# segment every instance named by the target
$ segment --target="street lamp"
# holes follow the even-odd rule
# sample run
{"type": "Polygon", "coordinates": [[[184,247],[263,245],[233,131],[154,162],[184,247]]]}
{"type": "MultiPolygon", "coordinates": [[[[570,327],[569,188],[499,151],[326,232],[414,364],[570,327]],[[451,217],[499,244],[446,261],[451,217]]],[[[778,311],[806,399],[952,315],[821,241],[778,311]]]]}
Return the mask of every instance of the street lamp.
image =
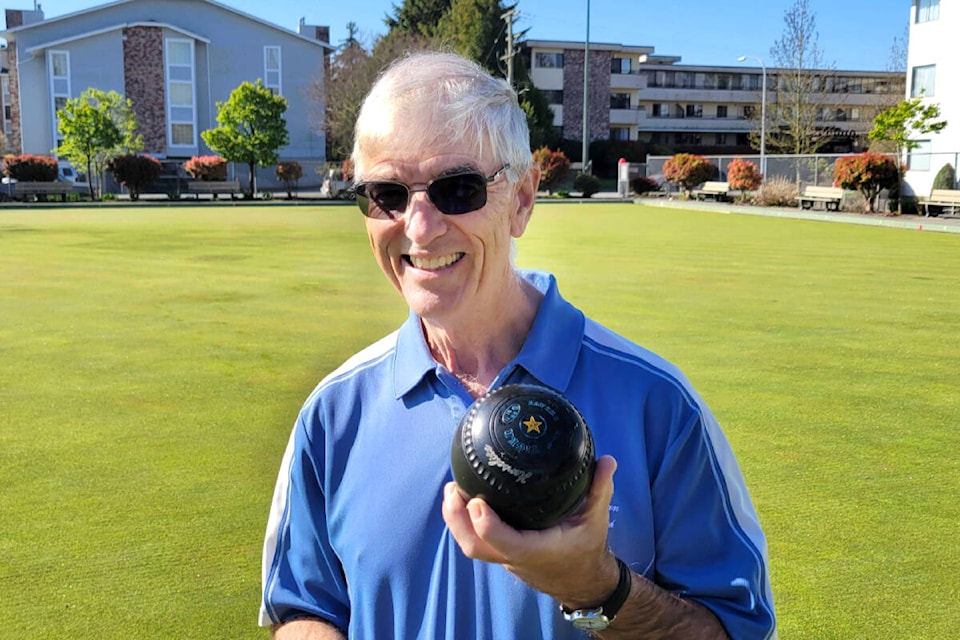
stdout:
{"type": "Polygon", "coordinates": [[[766,69],[763,61],[760,57],[752,56],[740,56],[737,61],[742,62],[748,59],[752,59],[758,61],[761,67],[762,73],[761,117],[760,150],[760,171],[764,178],[767,179],[766,166],[765,140],[766,138],[766,112],[767,78],[766,69]]]}
{"type": "Polygon", "coordinates": [[[586,174],[588,165],[589,145],[588,111],[589,65],[590,16],[590,0],[586,0],[586,34],[584,52],[583,103],[583,120],[582,125],[583,129],[582,150],[582,165],[581,172],[586,174]]]}

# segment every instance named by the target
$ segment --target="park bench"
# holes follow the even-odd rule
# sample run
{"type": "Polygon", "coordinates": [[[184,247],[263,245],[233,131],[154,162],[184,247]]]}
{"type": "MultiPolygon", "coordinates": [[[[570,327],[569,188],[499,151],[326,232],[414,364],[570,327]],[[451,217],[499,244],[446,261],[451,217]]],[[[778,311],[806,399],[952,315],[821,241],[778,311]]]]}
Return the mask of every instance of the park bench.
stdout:
{"type": "Polygon", "coordinates": [[[795,197],[802,209],[812,209],[817,202],[822,202],[826,210],[839,211],[844,196],[843,189],[838,187],[822,187],[813,185],[805,187],[801,195],[795,197]]]}
{"type": "Polygon", "coordinates": [[[697,200],[712,199],[718,201],[727,201],[732,199],[729,184],[728,182],[708,181],[703,184],[700,189],[694,191],[693,194],[697,200]]]}
{"type": "Polygon", "coordinates": [[[929,198],[922,198],[919,203],[925,216],[939,216],[945,209],[949,209],[953,213],[960,209],[960,190],[933,189],[929,198]]]}
{"type": "Polygon", "coordinates": [[[13,184],[13,197],[27,201],[30,197],[39,200],[41,195],[45,200],[47,196],[59,196],[61,201],[65,202],[67,194],[72,192],[72,184],[65,182],[44,182],[20,181],[13,184]]]}
{"type": "Polygon", "coordinates": [[[239,181],[210,181],[194,180],[187,184],[188,193],[192,193],[198,200],[200,194],[211,194],[213,199],[217,199],[219,194],[229,194],[231,199],[235,199],[235,195],[240,191],[239,181]]]}

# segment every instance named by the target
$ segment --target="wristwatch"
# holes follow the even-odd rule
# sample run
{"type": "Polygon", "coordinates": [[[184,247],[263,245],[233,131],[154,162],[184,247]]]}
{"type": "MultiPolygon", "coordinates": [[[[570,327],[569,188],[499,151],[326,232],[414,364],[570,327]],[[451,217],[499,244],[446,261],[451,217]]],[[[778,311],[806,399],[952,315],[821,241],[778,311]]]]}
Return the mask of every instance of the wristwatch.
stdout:
{"type": "Polygon", "coordinates": [[[598,631],[606,629],[613,621],[628,597],[632,586],[632,574],[626,563],[617,558],[619,570],[619,580],[616,588],[607,600],[595,608],[568,611],[562,604],[560,607],[565,619],[578,629],[589,631],[598,631]]]}

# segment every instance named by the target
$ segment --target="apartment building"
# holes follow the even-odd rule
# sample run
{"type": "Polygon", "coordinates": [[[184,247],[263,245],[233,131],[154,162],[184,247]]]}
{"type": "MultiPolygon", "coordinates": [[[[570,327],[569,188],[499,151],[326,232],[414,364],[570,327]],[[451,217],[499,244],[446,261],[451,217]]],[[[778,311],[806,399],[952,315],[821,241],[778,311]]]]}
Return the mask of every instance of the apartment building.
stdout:
{"type": "MultiPolygon", "coordinates": [[[[703,153],[750,153],[750,132],[758,129],[764,69],[740,63],[721,66],[683,65],[679,56],[655,55],[653,47],[589,43],[588,101],[590,139],[634,140],[661,145],[675,151],[703,153]]],[[[824,152],[860,151],[878,110],[898,101],[904,94],[904,74],[866,71],[831,71],[816,75],[821,89],[819,119],[831,140],[824,152]]],[[[546,93],[555,117],[554,124],[565,139],[583,140],[584,42],[526,41],[524,54],[534,85],[546,93]]],[[[766,68],[768,102],[775,100],[781,69],[766,68]]]]}
{"type": "Polygon", "coordinates": [[[909,190],[916,195],[929,195],[936,173],[947,163],[957,170],[960,153],[960,85],[956,81],[960,67],[952,46],[960,28],[960,5],[956,2],[941,2],[937,0],[911,0],[910,23],[907,66],[908,96],[939,104],[942,119],[947,121],[947,127],[937,134],[928,134],[915,141],[918,145],[908,156],[906,180],[909,190]]]}
{"type": "Polygon", "coordinates": [[[302,89],[315,80],[322,87],[326,56],[331,51],[328,28],[302,24],[296,33],[210,0],[118,0],[66,15],[47,18],[37,6],[32,10],[7,9],[4,37],[2,97],[9,152],[49,154],[60,144],[56,110],[91,87],[120,93],[132,101],[146,152],[175,160],[211,152],[199,134],[216,126],[217,103],[226,101],[232,91],[244,81],[262,80],[265,86],[288,99],[285,117],[291,143],[279,152],[284,159],[320,162],[325,159],[324,131],[315,125],[317,102],[302,89]]]}

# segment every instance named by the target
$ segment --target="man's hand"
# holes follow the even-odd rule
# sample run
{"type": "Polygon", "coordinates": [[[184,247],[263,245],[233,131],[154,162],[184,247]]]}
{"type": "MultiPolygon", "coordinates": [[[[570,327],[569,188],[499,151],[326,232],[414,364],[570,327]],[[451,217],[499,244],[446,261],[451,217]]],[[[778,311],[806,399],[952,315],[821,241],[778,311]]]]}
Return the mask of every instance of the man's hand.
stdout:
{"type": "Polygon", "coordinates": [[[468,557],[502,565],[534,589],[552,596],[569,607],[594,606],[606,599],[616,588],[619,575],[618,566],[613,555],[607,548],[607,533],[609,525],[609,508],[613,492],[613,476],[618,463],[610,456],[602,456],[597,462],[594,479],[584,505],[577,514],[546,530],[517,530],[504,523],[480,497],[465,501],[454,482],[446,485],[442,510],[444,519],[458,544],[468,557]]]}

